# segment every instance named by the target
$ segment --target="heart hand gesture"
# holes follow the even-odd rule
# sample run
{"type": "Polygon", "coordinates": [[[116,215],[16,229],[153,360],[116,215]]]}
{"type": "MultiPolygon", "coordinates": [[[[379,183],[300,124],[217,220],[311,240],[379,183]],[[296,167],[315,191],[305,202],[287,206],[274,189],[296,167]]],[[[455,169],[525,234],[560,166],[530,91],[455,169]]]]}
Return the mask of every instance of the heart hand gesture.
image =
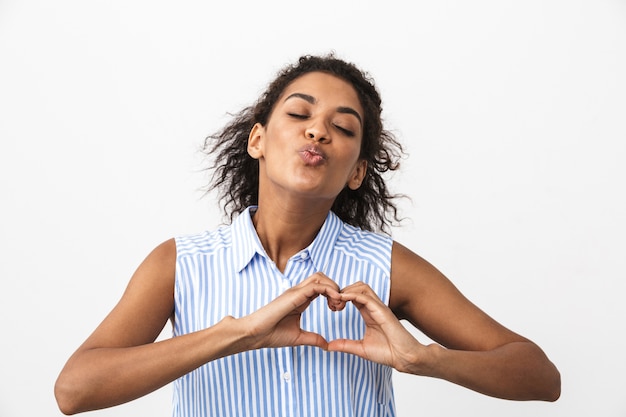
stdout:
{"type": "Polygon", "coordinates": [[[384,304],[367,284],[358,282],[340,290],[336,283],[322,273],[316,273],[298,285],[289,289],[270,303],[248,316],[241,318],[246,321],[249,349],[306,345],[316,346],[329,351],[338,351],[353,354],[375,362],[391,366],[400,371],[408,372],[410,367],[414,367],[420,354],[424,354],[426,347],[417,341],[402,325],[391,310],[384,304]],[[363,340],[338,339],[329,342],[317,333],[303,330],[300,325],[301,315],[315,298],[321,295],[327,298],[329,308],[334,311],[341,311],[349,301],[353,303],[363,317],[366,327],[363,340]]]}

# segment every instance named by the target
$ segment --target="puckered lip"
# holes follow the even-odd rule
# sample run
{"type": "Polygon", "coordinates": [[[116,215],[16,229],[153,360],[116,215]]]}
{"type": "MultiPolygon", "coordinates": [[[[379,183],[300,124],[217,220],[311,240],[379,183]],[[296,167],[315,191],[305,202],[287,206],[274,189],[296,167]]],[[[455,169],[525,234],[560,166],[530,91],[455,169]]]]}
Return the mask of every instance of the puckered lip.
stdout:
{"type": "Polygon", "coordinates": [[[327,160],[327,156],[325,152],[318,146],[314,144],[307,144],[298,149],[298,152],[302,158],[305,162],[310,165],[320,165],[327,160]]]}

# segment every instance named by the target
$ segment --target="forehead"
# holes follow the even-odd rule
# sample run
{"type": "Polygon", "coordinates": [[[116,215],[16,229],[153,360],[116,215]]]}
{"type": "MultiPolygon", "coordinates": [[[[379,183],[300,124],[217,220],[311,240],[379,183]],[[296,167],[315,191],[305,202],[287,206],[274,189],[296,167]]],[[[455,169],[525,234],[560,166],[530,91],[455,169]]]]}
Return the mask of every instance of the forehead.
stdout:
{"type": "Polygon", "coordinates": [[[296,92],[313,96],[318,102],[334,106],[352,107],[362,115],[363,113],[362,107],[357,93],[353,86],[347,81],[334,75],[322,72],[310,72],[299,77],[292,81],[285,89],[282,93],[279,102],[283,100],[296,92]]]}

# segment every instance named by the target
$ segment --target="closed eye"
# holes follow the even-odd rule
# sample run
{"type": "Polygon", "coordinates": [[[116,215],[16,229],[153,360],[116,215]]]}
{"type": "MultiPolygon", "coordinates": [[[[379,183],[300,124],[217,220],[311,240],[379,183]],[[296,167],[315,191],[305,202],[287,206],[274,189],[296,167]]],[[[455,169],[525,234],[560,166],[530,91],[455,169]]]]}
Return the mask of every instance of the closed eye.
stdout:
{"type": "MultiPolygon", "coordinates": [[[[333,124],[333,126],[343,134],[349,137],[354,137],[355,133],[351,130],[343,127],[337,124],[333,124]]],[[[307,114],[296,113],[292,112],[288,112],[287,115],[290,117],[300,120],[305,120],[311,117],[307,114]]]]}
{"type": "Polygon", "coordinates": [[[348,129],[342,127],[338,125],[334,125],[337,129],[347,136],[352,137],[356,136],[354,135],[356,134],[352,131],[348,129]]]}

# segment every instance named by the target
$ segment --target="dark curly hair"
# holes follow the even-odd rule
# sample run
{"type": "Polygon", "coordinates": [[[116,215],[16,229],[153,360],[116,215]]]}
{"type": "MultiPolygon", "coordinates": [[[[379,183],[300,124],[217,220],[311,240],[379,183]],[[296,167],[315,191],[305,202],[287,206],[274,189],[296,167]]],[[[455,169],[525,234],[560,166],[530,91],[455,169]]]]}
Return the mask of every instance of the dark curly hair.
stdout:
{"type": "Polygon", "coordinates": [[[394,221],[399,221],[397,207],[392,200],[398,196],[390,193],[383,178],[382,173],[398,169],[403,150],[401,145],[392,134],[383,128],[381,98],[371,78],[353,64],[337,58],[331,53],[324,56],[301,56],[297,62],[282,69],[256,103],[231,116],[234,118],[221,131],[206,138],[202,149],[213,161],[209,169],[213,171],[212,180],[206,191],[218,189],[220,202],[224,202],[224,212],[231,220],[248,206],[258,204],[259,164],[247,151],[247,143],[250,131],[256,123],[266,125],[276,102],[289,84],[302,75],[312,72],[325,72],[338,77],[350,83],[356,91],[364,111],[364,123],[360,157],[367,161],[367,172],[362,184],[358,189],[352,190],[346,186],[336,198],[331,209],[344,222],[366,230],[387,232],[394,221]]]}

